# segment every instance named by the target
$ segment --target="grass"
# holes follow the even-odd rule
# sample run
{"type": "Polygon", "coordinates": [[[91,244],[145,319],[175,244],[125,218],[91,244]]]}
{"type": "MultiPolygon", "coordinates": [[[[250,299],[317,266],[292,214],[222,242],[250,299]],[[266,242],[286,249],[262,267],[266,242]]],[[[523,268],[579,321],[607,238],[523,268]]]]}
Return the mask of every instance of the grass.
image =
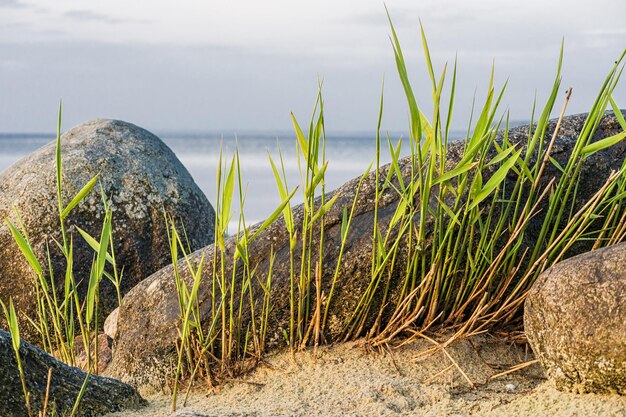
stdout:
{"type": "MultiPolygon", "coordinates": [[[[374,219],[372,225],[372,250],[369,282],[344,325],[342,340],[351,340],[365,336],[372,346],[419,337],[428,338],[425,331],[436,327],[454,330],[454,338],[488,331],[497,326],[520,327],[520,310],[527,292],[541,271],[570,255],[572,246],[582,243],[593,249],[624,240],[626,166],[611,174],[606,181],[583,205],[578,204],[583,163],[595,153],[615,145],[626,137],[626,123],[620,118],[624,132],[594,143],[592,137],[607,107],[620,114],[612,96],[624,66],[624,53],[608,73],[567,162],[564,166],[550,156],[571,94],[569,89],[552,136],[547,136],[550,117],[555,110],[561,86],[562,47],[552,88],[538,116],[533,112],[526,147],[510,141],[507,113],[498,114],[506,86],[495,88],[493,70],[483,104],[475,109],[476,119],[470,123],[460,159],[453,167],[447,165],[456,88],[456,61],[449,74],[447,64],[439,75],[435,73],[423,27],[420,31],[432,95],[432,114],[428,118],[414,95],[401,46],[390,19],[392,48],[409,109],[409,159],[400,160],[404,140],[394,141],[380,132],[384,101],[381,94],[375,161],[374,219]],[[397,196],[397,207],[387,226],[379,221],[379,201],[388,192],[397,196]],[[392,160],[387,174],[382,174],[380,159],[386,147],[392,160]],[[537,232],[533,220],[540,214],[545,217],[537,232]],[[561,176],[553,177],[545,174],[556,167],[561,176]]],[[[282,203],[261,229],[281,217],[289,241],[289,326],[284,331],[284,344],[293,350],[317,345],[324,340],[336,287],[345,279],[340,273],[345,244],[349,236],[359,193],[371,165],[360,180],[352,204],[342,207],[340,251],[329,283],[322,281],[325,236],[324,217],[339,196],[325,193],[325,177],[330,165],[325,156],[324,102],[319,93],[306,132],[292,114],[301,184],[291,189],[286,178],[282,153],[268,158],[282,203]],[[296,221],[292,208],[287,202],[299,188],[303,201],[302,216],[296,221]]],[[[235,181],[243,190],[237,152],[227,165],[223,160],[218,171],[216,237],[211,285],[206,287],[212,308],[207,324],[198,321],[201,312],[197,309],[191,324],[197,329],[209,329],[193,342],[185,331],[180,345],[188,349],[195,344],[195,353],[179,354],[176,379],[194,380],[200,367],[211,381],[243,372],[263,356],[272,296],[273,262],[265,275],[248,262],[249,231],[241,214],[238,231],[232,236],[237,250],[227,253],[225,227],[230,219],[235,181]],[[242,321],[243,308],[249,308],[249,321],[242,321]],[[236,269],[245,268],[239,282],[236,269]],[[254,305],[263,299],[261,313],[254,305]],[[234,265],[229,277],[225,265],[234,265]]],[[[188,309],[179,290],[182,330],[189,320],[188,309]]],[[[191,268],[195,288],[202,288],[199,271],[191,268]]],[[[245,195],[239,195],[239,212],[244,213],[245,195]]],[[[176,409],[177,398],[175,393],[171,408],[176,409]]]]}
{"type": "MultiPolygon", "coordinates": [[[[74,249],[74,236],[68,233],[67,220],[73,209],[90,194],[98,182],[98,175],[89,180],[68,203],[64,205],[63,192],[63,172],[61,130],[62,109],[60,105],[58,118],[55,161],[56,167],[57,201],[61,241],[54,240],[45,244],[55,244],[65,258],[65,271],[60,294],[52,264],[50,248],[46,246],[47,266],[43,267],[35,254],[27,231],[16,209],[15,214],[18,224],[14,225],[7,217],[5,220],[21,252],[31,267],[33,274],[33,283],[37,297],[37,317],[26,317],[39,333],[42,349],[69,365],[76,365],[75,350],[76,336],[81,335],[87,360],[85,381],[76,399],[74,406],[69,415],[76,415],[90,375],[98,372],[98,319],[99,287],[101,280],[105,277],[111,281],[117,290],[118,302],[121,302],[120,286],[122,277],[118,274],[113,247],[112,218],[112,211],[108,205],[102,187],[100,189],[105,213],[99,241],[95,239],[85,231],[76,226],[77,231],[95,251],[90,274],[86,279],[87,285],[85,298],[80,297],[78,285],[85,277],[75,277],[73,257],[74,249]],[[107,261],[111,266],[111,272],[107,272],[105,268],[107,261]]],[[[30,392],[26,384],[19,354],[20,338],[18,318],[11,299],[8,306],[2,305],[12,338],[27,409],[29,417],[34,416],[30,404],[30,392]]],[[[48,403],[48,392],[42,409],[37,415],[46,416],[48,403]]]]}
{"type": "MultiPolygon", "coordinates": [[[[612,96],[624,67],[625,51],[609,71],[566,163],[561,163],[550,156],[572,91],[568,93],[552,136],[546,135],[561,87],[562,47],[552,88],[539,114],[534,103],[526,147],[510,140],[508,113],[499,111],[506,85],[496,89],[493,70],[483,104],[474,108],[459,160],[450,167],[448,154],[452,146],[449,135],[453,120],[457,79],[456,63],[436,74],[423,28],[421,38],[432,97],[431,110],[417,104],[401,45],[390,19],[392,49],[409,110],[409,136],[396,141],[381,132],[385,98],[381,94],[374,161],[359,180],[352,203],[338,208],[342,214],[338,255],[331,267],[324,263],[325,216],[337,204],[338,195],[326,194],[325,182],[327,170],[324,104],[320,88],[308,126],[304,129],[292,114],[300,179],[299,184],[288,184],[282,152],[267,158],[282,202],[271,216],[257,227],[248,228],[245,217],[246,196],[238,152],[228,158],[220,151],[217,175],[215,238],[212,259],[192,258],[184,229],[164,212],[180,311],[172,409],[177,407],[182,380],[187,382],[187,395],[194,380],[204,380],[209,386],[252,368],[267,350],[272,321],[276,250],[271,246],[268,269],[262,270],[251,261],[251,244],[267,229],[281,224],[288,239],[289,321],[283,332],[283,345],[293,350],[324,343],[337,288],[345,278],[341,268],[363,184],[372,174],[375,183],[368,280],[340,334],[342,340],[364,337],[373,347],[421,336],[430,341],[427,330],[441,327],[455,331],[453,338],[489,331],[497,326],[520,326],[519,313],[528,290],[542,271],[570,255],[574,245],[596,248],[620,242],[626,237],[626,165],[613,174],[580,205],[582,168],[589,157],[626,139],[626,122],[612,96]],[[624,132],[593,143],[592,138],[607,108],[613,108],[624,132]],[[393,216],[382,223],[379,210],[384,195],[393,194],[397,202],[393,216]],[[228,228],[235,204],[239,207],[238,229],[230,237],[228,228]],[[297,217],[289,202],[298,191],[303,197],[302,211],[297,217]],[[380,170],[381,154],[387,151],[392,159],[388,170],[380,170]],[[400,160],[403,145],[410,148],[410,157],[400,160]],[[210,306],[208,315],[204,314],[201,298],[210,306]],[[540,213],[544,220],[537,226],[536,219],[540,213]],[[556,168],[558,176],[546,175],[556,168]]],[[[79,229],[79,233],[95,251],[85,300],[79,299],[73,270],[73,236],[67,233],[65,222],[72,209],[98,184],[96,176],[65,206],[62,200],[61,134],[57,138],[57,195],[62,242],[54,242],[63,252],[67,263],[63,294],[56,294],[53,273],[46,273],[33,251],[24,225],[7,222],[19,247],[33,269],[38,300],[38,317],[30,320],[38,328],[44,348],[72,365],[77,322],[92,369],[89,340],[97,333],[99,283],[105,277],[114,283],[121,304],[120,283],[113,250],[111,212],[103,195],[105,215],[99,240],[79,229]]],[[[11,324],[16,316],[10,304],[6,312],[11,324]]]]}

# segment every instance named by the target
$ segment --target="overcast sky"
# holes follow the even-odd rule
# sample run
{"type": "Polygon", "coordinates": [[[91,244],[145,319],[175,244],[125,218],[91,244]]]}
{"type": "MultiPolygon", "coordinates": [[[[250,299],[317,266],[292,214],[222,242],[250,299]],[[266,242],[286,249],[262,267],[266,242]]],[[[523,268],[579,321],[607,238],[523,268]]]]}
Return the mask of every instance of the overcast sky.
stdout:
{"type": "MultiPolygon", "coordinates": [[[[123,119],[155,131],[218,131],[226,134],[257,129],[273,131],[290,130],[290,110],[304,122],[310,115],[319,80],[323,78],[327,128],[332,131],[374,131],[381,87],[385,78],[385,128],[399,131],[406,127],[407,110],[396,72],[383,2],[379,0],[252,0],[100,1],[74,0],[0,0],[0,132],[53,132],[59,99],[64,99],[64,128],[98,117],[123,119]]],[[[587,111],[610,67],[626,46],[626,5],[623,0],[387,0],[387,5],[409,62],[414,87],[428,115],[430,90],[419,39],[419,18],[423,22],[437,71],[458,54],[458,92],[454,126],[462,129],[468,121],[474,92],[482,99],[493,60],[498,86],[510,79],[502,109],[510,108],[513,119],[529,119],[534,95],[543,103],[553,80],[561,39],[565,37],[564,86],[575,87],[568,113],[587,111]]],[[[626,108],[626,88],[622,82],[615,95],[619,105],[626,108]]]]}

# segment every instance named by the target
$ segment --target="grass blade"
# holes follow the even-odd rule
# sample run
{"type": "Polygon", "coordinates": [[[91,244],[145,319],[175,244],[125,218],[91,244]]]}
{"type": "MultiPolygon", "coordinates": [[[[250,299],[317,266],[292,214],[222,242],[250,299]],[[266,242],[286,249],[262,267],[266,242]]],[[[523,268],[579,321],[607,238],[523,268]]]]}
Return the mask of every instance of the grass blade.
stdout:
{"type": "Polygon", "coordinates": [[[584,147],[581,151],[581,153],[587,156],[591,155],[597,152],[608,148],[613,146],[623,140],[626,136],[626,131],[621,133],[620,133],[604,139],[592,143],[584,147]]]}
{"type": "Polygon", "coordinates": [[[61,219],[65,219],[74,208],[87,196],[94,186],[99,178],[99,174],[98,174],[92,178],[76,195],[72,200],[61,213],[61,219]]]}

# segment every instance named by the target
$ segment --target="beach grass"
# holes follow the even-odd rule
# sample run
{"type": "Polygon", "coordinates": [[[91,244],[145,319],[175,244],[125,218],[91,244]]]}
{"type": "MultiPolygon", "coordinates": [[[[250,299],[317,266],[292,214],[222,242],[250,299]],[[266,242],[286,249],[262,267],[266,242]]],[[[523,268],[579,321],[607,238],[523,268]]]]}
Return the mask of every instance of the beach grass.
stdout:
{"type": "MultiPolygon", "coordinates": [[[[625,131],[626,125],[612,96],[624,66],[624,53],[616,62],[605,79],[565,167],[550,156],[572,91],[568,88],[554,132],[547,138],[549,121],[556,108],[561,86],[563,46],[559,52],[553,86],[539,114],[532,113],[527,146],[522,147],[509,141],[509,116],[499,108],[507,85],[496,88],[492,69],[484,103],[476,108],[476,119],[469,124],[460,161],[453,166],[447,165],[456,89],[456,61],[449,74],[447,64],[440,74],[435,74],[423,26],[420,31],[432,97],[432,114],[428,118],[414,95],[401,45],[390,19],[391,40],[398,72],[406,96],[410,117],[408,138],[395,142],[380,131],[385,98],[381,95],[374,166],[376,179],[370,279],[343,330],[343,341],[365,337],[372,346],[386,345],[393,341],[426,336],[427,329],[445,329],[454,331],[449,341],[504,326],[517,330],[520,326],[519,313],[528,290],[541,272],[566,257],[573,244],[584,242],[592,249],[622,241],[626,231],[619,220],[625,217],[626,165],[612,174],[583,207],[576,206],[583,163],[590,156],[625,139],[626,132],[593,143],[592,137],[607,108],[614,109],[625,131]],[[400,197],[390,224],[383,227],[378,221],[379,196],[391,190],[400,197]],[[537,239],[529,247],[525,240],[530,224],[540,211],[544,217],[537,239]],[[382,149],[387,149],[391,158],[389,174],[381,177],[380,164],[382,149]],[[405,174],[400,156],[405,141],[410,148],[410,175],[405,174]],[[392,280],[400,278],[400,294],[390,295],[392,280]],[[560,170],[559,178],[546,178],[547,166],[560,170]]],[[[341,285],[340,266],[357,199],[343,209],[339,255],[330,285],[320,282],[324,244],[323,216],[336,201],[337,194],[326,194],[324,178],[331,169],[325,155],[324,105],[320,89],[306,133],[292,114],[301,183],[291,189],[285,176],[282,152],[268,159],[283,203],[268,221],[273,222],[280,214],[289,239],[289,326],[284,332],[284,345],[294,350],[317,345],[322,341],[336,285],[341,285]],[[295,223],[289,200],[297,189],[303,194],[303,214],[301,222],[295,223]],[[330,288],[328,294],[321,293],[321,288],[330,288]]],[[[241,213],[238,232],[234,235],[237,249],[230,260],[236,269],[240,257],[245,271],[241,284],[223,276],[225,270],[224,231],[229,218],[235,176],[242,192],[237,153],[218,172],[216,243],[211,299],[213,313],[208,324],[193,323],[199,329],[209,329],[195,345],[196,351],[190,363],[178,362],[177,377],[198,375],[198,365],[205,367],[204,375],[212,380],[246,370],[246,360],[257,361],[264,353],[268,310],[272,309],[272,267],[266,276],[262,310],[254,309],[257,296],[251,283],[254,270],[245,257],[250,237],[241,213]],[[242,300],[248,300],[251,322],[241,322],[242,300]],[[241,293],[233,298],[235,288],[241,293]],[[207,352],[221,352],[218,357],[207,352]]],[[[186,329],[185,304],[181,301],[181,328],[186,329]]],[[[239,198],[239,212],[245,213],[244,198],[239,198]]],[[[180,346],[190,347],[195,342],[185,341],[180,346]]],[[[176,395],[171,408],[176,409],[176,395]]]]}
{"type": "MultiPolygon", "coordinates": [[[[381,131],[385,97],[381,93],[374,160],[361,177],[352,204],[342,207],[340,248],[329,283],[322,282],[325,234],[324,217],[337,202],[338,194],[326,193],[325,178],[333,170],[326,158],[324,106],[321,84],[307,128],[292,114],[300,183],[288,185],[282,153],[267,158],[282,202],[267,220],[251,230],[245,219],[246,198],[238,151],[228,158],[220,151],[214,205],[216,213],[213,259],[193,261],[183,228],[164,212],[180,311],[176,369],[173,385],[172,410],[176,410],[182,380],[190,387],[194,380],[202,379],[210,386],[247,370],[260,361],[267,349],[272,304],[274,263],[273,248],[264,276],[250,260],[250,243],[281,218],[289,241],[289,325],[283,332],[284,346],[294,351],[323,343],[337,286],[342,284],[340,269],[362,183],[374,168],[375,183],[369,279],[341,333],[344,341],[365,337],[373,347],[418,337],[427,338],[427,330],[435,328],[453,330],[453,339],[488,331],[499,325],[519,328],[519,313],[528,290],[541,272],[567,256],[572,246],[583,241],[592,249],[620,242],[626,237],[626,165],[610,176],[582,207],[576,205],[584,161],[595,153],[614,145],[626,137],[626,122],[612,96],[623,70],[626,51],[617,60],[601,86],[567,163],[563,166],[550,156],[571,94],[569,89],[551,137],[546,134],[561,91],[562,47],[558,58],[554,80],[549,96],[538,115],[533,108],[527,144],[523,147],[509,141],[509,116],[499,108],[507,86],[495,87],[493,69],[483,103],[475,108],[476,118],[469,123],[460,159],[453,167],[448,164],[457,82],[457,65],[435,72],[423,26],[420,32],[432,98],[429,111],[417,102],[401,46],[390,17],[391,39],[397,70],[408,104],[409,136],[396,141],[381,131]],[[591,138],[608,108],[612,108],[625,132],[593,143],[591,138]],[[389,224],[383,225],[377,220],[382,194],[395,192],[398,202],[389,224]],[[544,218],[537,239],[529,246],[525,239],[534,218],[541,211],[544,218]],[[296,222],[290,201],[298,191],[303,197],[303,216],[296,222]],[[199,297],[200,291],[207,291],[211,310],[208,319],[203,318],[199,297]],[[234,205],[239,209],[237,232],[228,236],[234,205]],[[380,165],[383,152],[389,152],[392,161],[385,176],[380,165]],[[559,169],[559,178],[546,178],[546,167],[559,169]],[[408,163],[400,158],[403,145],[410,148],[408,163]],[[191,283],[181,277],[183,267],[191,272],[191,283]],[[227,251],[227,239],[233,239],[235,251],[227,251]],[[209,267],[209,281],[203,280],[209,267]]],[[[68,233],[65,221],[73,208],[93,190],[99,179],[95,177],[66,205],[62,198],[62,167],[59,111],[57,146],[57,197],[62,242],[51,242],[61,249],[67,264],[62,294],[57,294],[54,275],[36,257],[23,224],[7,222],[22,253],[33,270],[38,303],[37,316],[29,320],[38,329],[44,349],[70,364],[74,364],[74,339],[81,334],[89,362],[88,371],[97,372],[97,353],[92,361],[90,340],[97,339],[99,282],[105,277],[114,284],[121,305],[120,281],[113,248],[114,237],[111,210],[102,194],[106,214],[98,240],[82,230],[77,231],[94,250],[94,260],[88,282],[86,300],[79,299],[73,268],[73,234],[68,233]]],[[[5,310],[15,341],[20,337],[12,303],[5,310]]],[[[28,402],[28,387],[21,381],[28,402]]]]}

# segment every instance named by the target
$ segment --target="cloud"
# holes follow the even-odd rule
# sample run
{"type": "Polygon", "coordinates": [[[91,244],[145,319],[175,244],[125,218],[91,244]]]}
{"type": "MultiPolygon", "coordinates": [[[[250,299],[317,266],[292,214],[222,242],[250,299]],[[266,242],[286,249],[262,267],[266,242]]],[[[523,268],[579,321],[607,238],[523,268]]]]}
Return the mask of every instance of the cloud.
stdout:
{"type": "Polygon", "coordinates": [[[582,32],[583,40],[584,45],[591,48],[609,48],[613,46],[622,46],[626,38],[626,29],[620,28],[603,28],[601,29],[595,29],[587,30],[582,32]]]}
{"type": "Polygon", "coordinates": [[[0,0],[0,8],[25,8],[29,6],[19,0],[0,0]]]}
{"type": "Polygon", "coordinates": [[[614,36],[626,36],[626,29],[620,28],[618,29],[595,29],[582,32],[586,35],[593,36],[605,37],[614,36]]]}
{"type": "Polygon", "coordinates": [[[129,19],[121,19],[117,18],[104,14],[87,10],[82,9],[80,10],[71,10],[64,13],[64,16],[68,18],[80,21],[96,21],[106,23],[115,24],[125,22],[129,19]]]}

